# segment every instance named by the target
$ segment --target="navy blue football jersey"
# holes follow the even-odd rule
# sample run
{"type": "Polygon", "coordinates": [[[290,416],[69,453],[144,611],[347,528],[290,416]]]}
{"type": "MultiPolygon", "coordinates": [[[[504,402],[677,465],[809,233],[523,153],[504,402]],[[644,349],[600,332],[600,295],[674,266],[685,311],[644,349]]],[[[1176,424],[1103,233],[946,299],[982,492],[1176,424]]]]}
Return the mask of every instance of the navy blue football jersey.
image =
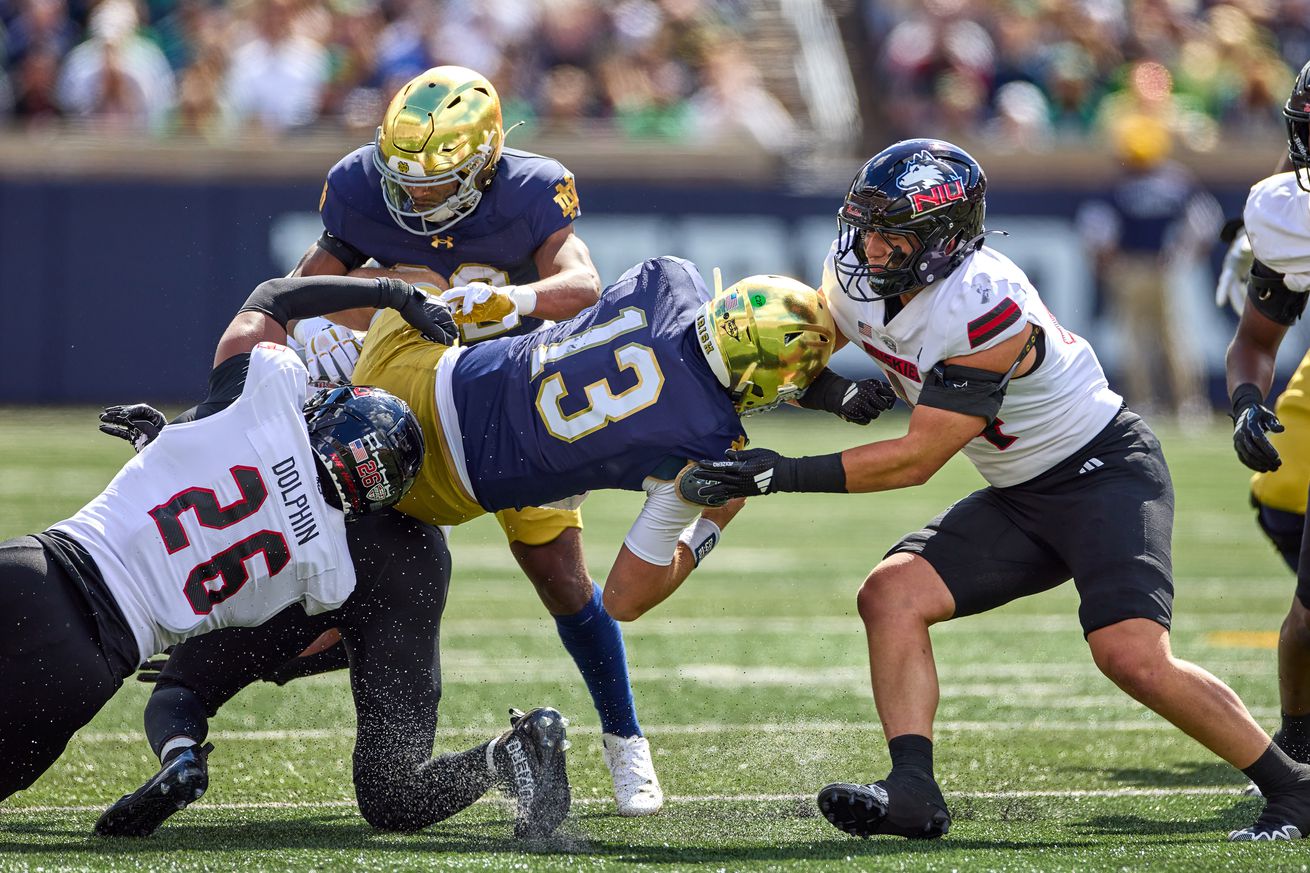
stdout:
{"type": "MultiPolygon", "coordinates": [[[[383,266],[422,265],[447,278],[453,288],[474,281],[500,286],[532,283],[540,278],[532,256],[550,235],[572,223],[581,211],[573,176],[562,164],[545,156],[504,148],[494,178],[473,213],[442,233],[429,236],[415,235],[398,226],[387,210],[381,187],[381,177],[373,163],[373,145],[366,145],[347,155],[329,171],[320,203],[321,222],[330,234],[383,266]]],[[[539,319],[525,318],[517,329],[506,333],[524,333],[542,325],[539,319]]]]}
{"type": "Polygon", "coordinates": [[[645,477],[671,478],[688,459],[717,458],[745,434],[728,393],[712,373],[695,337],[694,320],[700,305],[712,297],[694,264],[676,257],[662,257],[644,261],[606,289],[598,303],[569,320],[528,335],[497,339],[468,348],[455,362],[451,388],[461,427],[465,462],[478,501],[487,511],[539,505],[598,488],[640,490],[645,477]]]}

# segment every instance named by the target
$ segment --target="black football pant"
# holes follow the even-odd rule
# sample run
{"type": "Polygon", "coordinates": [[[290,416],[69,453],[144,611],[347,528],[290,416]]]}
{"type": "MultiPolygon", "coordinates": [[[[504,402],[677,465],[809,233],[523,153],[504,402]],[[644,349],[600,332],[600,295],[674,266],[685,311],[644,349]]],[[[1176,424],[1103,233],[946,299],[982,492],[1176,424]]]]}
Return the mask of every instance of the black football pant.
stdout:
{"type": "Polygon", "coordinates": [[[29,786],[59,758],[73,734],[90,721],[121,685],[124,675],[112,667],[101,644],[94,614],[76,583],[33,537],[22,537],[0,543],[0,801],[29,786]]]}
{"type": "Polygon", "coordinates": [[[241,689],[268,676],[302,651],[327,629],[339,627],[348,659],[357,719],[353,777],[361,813],[371,824],[385,829],[413,830],[441,820],[470,805],[491,786],[484,745],[464,753],[431,759],[440,697],[439,628],[450,576],[449,554],[440,531],[395,512],[360,519],[347,527],[358,587],[347,602],[337,610],[311,617],[293,605],[259,628],[225,628],[182,643],[172,651],[146,709],[146,733],[156,754],[170,737],[185,736],[201,742],[207,733],[207,719],[241,689]]]}

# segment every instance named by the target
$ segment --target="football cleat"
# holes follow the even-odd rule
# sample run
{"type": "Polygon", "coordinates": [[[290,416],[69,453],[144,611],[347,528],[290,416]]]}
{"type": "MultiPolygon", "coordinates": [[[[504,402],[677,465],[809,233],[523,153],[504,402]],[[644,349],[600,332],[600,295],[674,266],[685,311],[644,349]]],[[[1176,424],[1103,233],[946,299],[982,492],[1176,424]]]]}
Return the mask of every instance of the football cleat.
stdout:
{"type": "Polygon", "coordinates": [[[651,815],[659,812],[663,804],[663,793],[654,769],[648,739],[640,736],[626,738],[604,732],[602,736],[604,760],[611,774],[618,813],[626,817],[637,817],[651,815]]]}
{"type": "Polygon", "coordinates": [[[212,743],[202,746],[194,745],[179,753],[164,764],[156,775],[136,791],[121,798],[102,814],[94,826],[94,831],[98,836],[113,837],[148,837],[168,818],[203,796],[208,786],[207,757],[213,749],[212,743]]]}
{"type": "Polygon", "coordinates": [[[1302,833],[1296,826],[1289,823],[1267,822],[1262,818],[1251,826],[1230,832],[1227,838],[1231,841],[1288,841],[1302,838],[1302,833]]]}
{"type": "Polygon", "coordinates": [[[567,815],[572,804],[564,754],[570,745],[566,737],[567,720],[554,708],[538,708],[525,713],[515,709],[510,709],[511,729],[499,738],[493,746],[493,758],[500,780],[517,800],[514,833],[520,839],[543,838],[553,833],[567,815]]]}
{"type": "Polygon", "coordinates": [[[948,832],[952,820],[948,811],[909,786],[880,781],[869,785],[845,783],[836,783],[825,786],[818,795],[818,807],[829,822],[842,831],[861,838],[877,835],[890,835],[916,839],[937,839],[948,832]]]}
{"type": "MultiPolygon", "coordinates": [[[[1310,829],[1310,780],[1299,782],[1290,788],[1275,793],[1267,798],[1265,808],[1251,826],[1230,832],[1228,839],[1232,841],[1268,841],[1301,839],[1310,829]]],[[[1304,765],[1298,764],[1303,779],[1310,775],[1304,765]]]]}

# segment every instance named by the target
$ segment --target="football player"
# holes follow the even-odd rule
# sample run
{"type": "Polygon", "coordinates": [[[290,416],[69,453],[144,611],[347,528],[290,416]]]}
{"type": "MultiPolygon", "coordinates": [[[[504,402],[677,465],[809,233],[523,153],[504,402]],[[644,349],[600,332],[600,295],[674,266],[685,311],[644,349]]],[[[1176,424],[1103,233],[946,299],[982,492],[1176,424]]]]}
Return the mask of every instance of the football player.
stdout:
{"type": "Polygon", "coordinates": [[[1274,739],[1293,759],[1310,762],[1310,587],[1310,567],[1304,557],[1304,530],[1310,467],[1304,433],[1310,426],[1310,401],[1306,394],[1310,353],[1305,357],[1272,411],[1264,404],[1274,376],[1276,355],[1288,327],[1302,315],[1310,282],[1310,156],[1307,148],[1310,120],[1310,67],[1308,63],[1299,73],[1283,111],[1290,149],[1282,171],[1252,186],[1242,216],[1252,260],[1246,285],[1245,306],[1236,295],[1229,295],[1241,317],[1227,356],[1227,378],[1235,424],[1234,443],[1240,461],[1257,473],[1252,480],[1252,501],[1257,507],[1259,524],[1297,575],[1297,587],[1279,636],[1279,678],[1282,721],[1274,739]]]}
{"type": "Polygon", "coordinates": [[[1169,645],[1172,592],[1170,545],[1174,497],[1168,469],[1154,434],[1112,391],[1088,342],[1061,327],[1018,266],[983,244],[986,180],[979,164],[959,147],[934,139],[898,142],[876,155],[857,174],[838,214],[840,233],[825,262],[824,288],[843,342],[855,342],[875,360],[912,411],[907,435],[820,457],[787,458],[767,449],[748,450],[690,467],[680,480],[680,493],[704,504],[781,491],[871,492],[922,484],[961,450],[989,483],[894,545],[865,581],[856,600],[867,634],[874,696],[893,765],[887,778],[872,784],[833,783],[819,792],[818,807],[833,825],[856,836],[942,837],[952,821],[932,768],[932,727],[939,694],[929,632],[933,623],[982,612],[1074,579],[1081,597],[1079,615],[1094,661],[1119,687],[1245,773],[1263,790],[1268,803],[1256,823],[1229,836],[1238,840],[1293,838],[1310,831],[1310,767],[1291,760],[1257,725],[1235,694],[1208,672],[1172,656],[1169,645]]]}
{"type": "MultiPolygon", "coordinates": [[[[563,718],[552,708],[514,714],[510,732],[466,752],[431,759],[440,687],[434,655],[451,564],[441,531],[386,510],[406,494],[422,464],[423,432],[407,405],[377,388],[347,386],[320,392],[301,410],[309,383],[304,364],[283,345],[287,321],[347,307],[389,305],[434,344],[454,341],[455,327],[446,308],[397,279],[274,279],[259,286],[221,339],[206,401],[165,428],[160,414],[145,405],[107,409],[102,430],[129,439],[139,451],[101,497],[33,542],[17,540],[0,549],[14,570],[9,615],[39,615],[0,643],[8,676],[31,657],[61,664],[48,683],[11,683],[0,725],[0,791],[29,785],[142,658],[210,630],[219,659],[204,665],[217,676],[270,667],[242,644],[247,626],[265,623],[268,634],[304,646],[329,627],[339,629],[349,653],[357,719],[354,778],[361,814],[377,828],[418,829],[464,809],[499,780],[518,794],[515,834],[535,837],[553,831],[569,809],[563,718]],[[41,598],[50,598],[61,610],[34,611],[41,598]],[[47,713],[63,713],[52,732],[47,713]]],[[[144,836],[205,792],[209,747],[173,735],[155,748],[163,764],[159,774],[112,806],[95,824],[103,836],[144,836]]]]}
{"type": "MultiPolygon", "coordinates": [[[[350,153],[330,170],[319,202],[324,231],[292,274],[392,275],[451,289],[445,299],[467,311],[495,294],[504,305],[486,319],[461,325],[464,343],[528,332],[551,320],[568,319],[596,301],[601,283],[586,246],[572,228],[580,210],[574,177],[563,165],[547,157],[505,147],[500,101],[493,85],[480,74],[462,67],[444,66],[428,70],[402,86],[387,108],[374,142],[350,153]],[[382,267],[364,266],[371,259],[382,267]]],[[[582,673],[600,718],[604,759],[611,772],[619,813],[636,816],[658,812],[663,796],[635,710],[622,635],[617,623],[605,613],[585,564],[578,509],[521,506],[496,513],[513,554],[555,620],[561,640],[582,673]]],[[[311,368],[328,377],[349,379],[359,346],[348,327],[319,324],[318,329],[297,326],[311,368]]],[[[318,668],[331,666],[332,655],[323,656],[318,668]]]]}
{"type": "MultiPolygon", "coordinates": [[[[890,402],[887,398],[824,370],[836,335],[831,319],[815,290],[776,275],[750,278],[711,298],[694,264],[675,258],[657,258],[634,267],[593,306],[574,319],[528,334],[451,348],[430,343],[402,321],[380,312],[370,328],[355,376],[411,400],[430,447],[415,486],[397,508],[427,525],[453,525],[508,507],[578,501],[591,488],[643,490],[648,496],[608,576],[602,602],[589,609],[632,620],[670,595],[715,546],[728,520],[740,509],[740,502],[703,512],[677,497],[672,481],[689,458],[721,452],[744,438],[740,416],[799,396],[819,375],[830,388],[806,400],[853,420],[871,420],[890,402]]],[[[147,712],[146,731],[156,752],[171,745],[194,749],[205,742],[208,717],[241,689],[298,655],[331,625],[288,611],[277,626],[245,630],[226,639],[214,635],[177,646],[161,672],[147,712]]]]}

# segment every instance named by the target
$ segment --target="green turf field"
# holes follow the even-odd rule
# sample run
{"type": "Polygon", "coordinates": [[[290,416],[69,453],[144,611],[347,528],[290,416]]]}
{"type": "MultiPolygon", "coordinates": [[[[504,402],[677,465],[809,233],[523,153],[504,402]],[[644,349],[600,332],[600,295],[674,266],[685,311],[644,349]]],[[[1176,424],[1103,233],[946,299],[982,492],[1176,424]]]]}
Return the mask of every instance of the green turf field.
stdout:
{"type": "MultiPolygon", "coordinates": [[[[469,747],[501,729],[506,707],[552,704],[572,717],[574,811],[558,837],[540,846],[514,843],[506,805],[489,801],[413,836],[373,832],[356,813],[348,769],[354,718],[344,674],[250,688],[215,719],[210,792],[147,841],[109,842],[87,837],[98,810],[154,772],[155,763],[139,732],[146,687],[131,681],[36,785],[0,807],[0,870],[36,869],[616,869],[638,863],[671,870],[811,869],[964,870],[1305,870],[1310,859],[1306,844],[1226,844],[1225,832],[1253,820],[1260,803],[1240,796],[1241,776],[1116,690],[1092,665],[1080,635],[1072,586],[938,628],[935,638],[943,695],[936,745],[937,771],[956,820],[948,838],[930,843],[850,839],[818,817],[812,795],[827,781],[880,779],[888,765],[867,685],[865,649],[853,593],[888,545],[981,481],[959,458],[929,484],[914,491],[858,497],[785,495],[756,500],[729,528],[724,542],[676,596],[626,629],[638,704],[667,796],[666,810],[652,819],[627,820],[614,816],[595,713],[551,623],[487,518],[456,531],[451,546],[456,567],[443,635],[444,689],[438,749],[469,747]]],[[[1175,650],[1232,683],[1264,725],[1277,725],[1274,636],[1292,592],[1291,576],[1257,532],[1245,499],[1246,475],[1232,454],[1226,427],[1162,434],[1177,486],[1175,650]]],[[[0,538],[36,530],[72,512],[101,488],[129,450],[97,432],[92,411],[0,411],[0,538]]],[[[826,452],[874,434],[902,432],[903,418],[859,428],[791,412],[749,421],[754,442],[794,453],[826,452]]],[[[591,570],[602,578],[639,503],[638,494],[593,494],[585,508],[591,570]]]]}

